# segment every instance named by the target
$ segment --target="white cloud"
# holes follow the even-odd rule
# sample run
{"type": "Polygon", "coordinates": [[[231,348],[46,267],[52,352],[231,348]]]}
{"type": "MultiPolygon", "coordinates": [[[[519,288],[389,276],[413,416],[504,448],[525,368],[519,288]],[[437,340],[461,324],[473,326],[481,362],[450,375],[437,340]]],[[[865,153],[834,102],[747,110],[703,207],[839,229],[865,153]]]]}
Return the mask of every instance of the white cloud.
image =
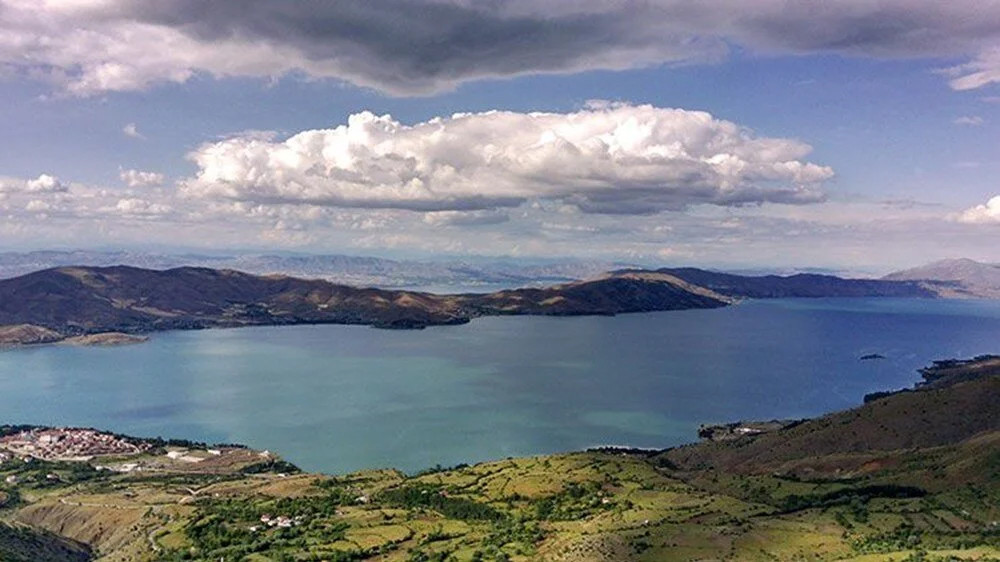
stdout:
{"type": "Polygon", "coordinates": [[[954,90],[968,90],[980,88],[987,85],[1000,82],[1000,47],[993,47],[982,52],[970,62],[947,69],[954,77],[949,84],[954,90]]]}
{"type": "Polygon", "coordinates": [[[0,177],[0,193],[51,193],[64,192],[69,188],[56,177],[48,174],[43,173],[36,178],[27,180],[15,178],[4,177],[0,177]]]}
{"type": "Polygon", "coordinates": [[[969,224],[1000,224],[1000,195],[992,198],[985,204],[975,206],[966,210],[956,217],[958,221],[969,224]]]}
{"type": "Polygon", "coordinates": [[[0,178],[0,208],[11,213],[8,219],[15,220],[26,213],[33,217],[42,215],[64,221],[92,221],[96,220],[140,218],[144,219],[164,217],[173,212],[172,202],[175,198],[172,192],[144,185],[143,197],[139,197],[130,189],[114,189],[77,183],[66,183],[46,173],[34,179],[0,178]]]}
{"type": "Polygon", "coordinates": [[[167,214],[172,210],[170,206],[149,201],[145,199],[137,198],[124,198],[117,201],[113,210],[125,216],[154,216],[167,214]]]}
{"type": "Polygon", "coordinates": [[[67,187],[56,177],[46,174],[42,174],[33,180],[28,180],[25,184],[26,191],[38,193],[55,192],[59,192],[66,191],[67,187]]]}
{"type": "Polygon", "coordinates": [[[985,123],[984,119],[980,116],[962,116],[953,120],[953,124],[961,126],[979,126],[985,123]]]}
{"type": "Polygon", "coordinates": [[[438,211],[425,213],[423,220],[426,224],[434,226],[460,226],[458,227],[485,225],[491,225],[504,223],[510,220],[508,213],[502,211],[492,210],[460,211],[438,211]]]}
{"type": "MultiPolygon", "coordinates": [[[[538,200],[515,209],[452,211],[422,213],[393,209],[343,209],[326,206],[180,198],[172,187],[135,189],[67,183],[65,192],[28,192],[23,189],[26,180],[16,180],[20,191],[0,193],[0,238],[7,247],[49,245],[78,246],[154,244],[190,248],[255,248],[265,252],[278,246],[326,254],[334,247],[352,253],[386,253],[517,255],[528,257],[584,257],[615,260],[643,260],[682,264],[737,264],[743,267],[765,263],[776,266],[853,265],[883,271],[955,254],[987,257],[995,254],[995,239],[985,235],[981,224],[963,224],[948,206],[905,200],[886,201],[839,197],[816,205],[697,206],[685,211],[626,217],[588,214],[560,201],[538,200]]],[[[1000,199],[967,211],[964,222],[1000,224],[1000,199]]]]}
{"type": "Polygon", "coordinates": [[[725,56],[731,43],[755,53],[832,53],[889,58],[927,57],[968,60],[948,69],[953,89],[974,89],[1000,80],[1000,4],[993,2],[922,0],[843,0],[822,3],[757,0],[609,2],[593,0],[476,2],[472,0],[344,0],[324,3],[269,0],[218,2],[107,0],[72,1],[0,0],[0,64],[29,76],[44,76],[72,95],[91,95],[102,92],[140,90],[159,83],[182,83],[201,73],[218,77],[247,76],[269,79],[295,72],[322,78],[333,78],[399,95],[423,94],[446,90],[468,80],[536,73],[562,73],[598,69],[616,70],[663,64],[713,61],[725,56]]]}
{"type": "Polygon", "coordinates": [[[51,203],[42,200],[34,199],[25,204],[25,208],[28,212],[39,213],[43,213],[52,210],[52,207],[51,203]]]}
{"type": "Polygon", "coordinates": [[[122,133],[129,137],[140,139],[145,139],[144,135],[139,132],[135,123],[128,123],[122,128],[122,133]]]}
{"type": "Polygon", "coordinates": [[[600,109],[590,108],[573,113],[521,113],[497,111],[441,117],[409,126],[390,118],[365,112],[351,115],[346,126],[301,132],[281,142],[239,137],[203,145],[189,156],[200,167],[196,176],[180,183],[187,196],[252,202],[260,204],[293,203],[340,207],[393,208],[426,211],[469,211],[517,206],[531,199],[562,200],[590,213],[647,214],[701,203],[729,206],[766,202],[811,203],[824,199],[818,185],[833,175],[832,169],[804,161],[812,147],[792,139],[756,137],[749,130],[704,112],[615,104],[600,109]]]}
{"type": "Polygon", "coordinates": [[[128,186],[132,188],[158,186],[164,183],[165,177],[163,174],[154,172],[131,169],[120,169],[119,174],[121,180],[128,186]]]}

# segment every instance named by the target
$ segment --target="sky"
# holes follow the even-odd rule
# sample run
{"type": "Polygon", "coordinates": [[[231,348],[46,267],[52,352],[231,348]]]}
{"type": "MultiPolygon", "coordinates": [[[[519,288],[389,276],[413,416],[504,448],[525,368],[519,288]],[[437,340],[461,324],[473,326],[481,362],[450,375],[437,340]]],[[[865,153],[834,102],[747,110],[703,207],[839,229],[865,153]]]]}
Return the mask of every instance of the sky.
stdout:
{"type": "Polygon", "coordinates": [[[592,259],[731,267],[823,267],[878,272],[956,256],[1000,263],[1000,0],[841,0],[819,4],[792,0],[645,1],[385,0],[212,2],[205,0],[0,0],[0,250],[75,248],[225,252],[230,251],[364,254],[390,257],[485,256],[592,259]]]}

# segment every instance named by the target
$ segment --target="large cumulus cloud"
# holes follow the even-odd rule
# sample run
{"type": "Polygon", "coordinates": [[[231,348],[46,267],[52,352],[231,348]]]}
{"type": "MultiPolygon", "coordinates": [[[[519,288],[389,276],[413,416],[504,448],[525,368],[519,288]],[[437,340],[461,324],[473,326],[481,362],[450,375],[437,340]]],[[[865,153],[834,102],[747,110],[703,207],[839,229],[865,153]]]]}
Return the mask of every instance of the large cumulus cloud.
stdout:
{"type": "Polygon", "coordinates": [[[349,117],[347,124],[330,129],[304,131],[282,141],[253,136],[237,137],[203,145],[189,156],[199,168],[197,175],[182,182],[182,191],[189,196],[270,204],[293,203],[339,207],[392,208],[425,211],[472,211],[518,206],[529,200],[560,200],[587,212],[641,214],[682,209],[694,204],[733,206],[763,202],[808,203],[823,200],[818,184],[832,176],[832,169],[804,161],[812,147],[792,139],[756,137],[749,130],[704,112],[631,105],[596,103],[574,113],[525,113],[494,111],[442,117],[407,126],[388,116],[362,112],[349,117]]]}
{"type": "Polygon", "coordinates": [[[160,82],[183,82],[195,75],[276,77],[291,72],[338,79],[400,95],[431,93],[474,79],[534,73],[633,68],[656,64],[700,62],[724,56],[731,44],[766,53],[835,53],[882,57],[954,57],[966,60],[947,69],[954,89],[977,88],[1000,80],[1000,3],[995,0],[942,2],[938,0],[841,0],[823,3],[783,0],[692,2],[685,0],[646,0],[537,2],[533,0],[339,0],[335,2],[267,0],[231,2],[203,0],[0,0],[0,62],[10,70],[48,78],[74,94],[141,89],[160,82]]]}
{"type": "Polygon", "coordinates": [[[957,216],[957,220],[969,224],[1000,224],[1000,195],[993,197],[984,204],[975,206],[968,209],[957,216]]]}

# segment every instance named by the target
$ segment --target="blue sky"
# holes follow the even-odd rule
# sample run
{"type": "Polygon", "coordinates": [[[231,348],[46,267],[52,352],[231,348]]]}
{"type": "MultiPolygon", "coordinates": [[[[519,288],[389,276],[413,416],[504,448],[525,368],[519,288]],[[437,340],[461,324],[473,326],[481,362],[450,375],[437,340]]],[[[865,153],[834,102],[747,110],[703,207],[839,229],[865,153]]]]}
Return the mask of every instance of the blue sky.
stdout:
{"type": "Polygon", "coordinates": [[[771,0],[741,4],[742,19],[713,13],[687,13],[684,3],[648,2],[644,20],[632,20],[637,3],[568,2],[559,9],[532,2],[498,2],[488,9],[463,2],[387,0],[378,12],[348,1],[344,14],[306,2],[301,13],[283,12],[282,25],[261,25],[276,4],[260,0],[241,13],[196,13],[188,2],[163,2],[158,13],[145,13],[142,3],[105,0],[44,3],[45,21],[32,17],[21,0],[0,0],[0,30],[21,40],[0,44],[0,202],[0,249],[90,247],[277,250],[402,256],[461,255],[576,257],[727,266],[820,266],[873,271],[958,255],[1000,262],[999,144],[1000,132],[1000,4],[969,1],[942,10],[933,3],[844,1],[816,14],[771,0]],[[367,112],[393,121],[358,121],[354,131],[391,128],[360,140],[315,132],[347,125],[349,116],[367,112]],[[547,133],[566,143],[535,160],[527,155],[547,133]],[[637,141],[620,133],[629,121],[659,132],[637,141]],[[180,25],[188,17],[230,30],[230,34],[180,25]],[[482,155],[498,146],[517,156],[503,164],[482,155]],[[290,150],[285,141],[304,131],[314,144],[290,150]],[[593,152],[592,140],[616,136],[607,152],[593,152]],[[175,41],[181,46],[149,54],[158,42],[175,41]],[[671,22],[689,16],[696,32],[671,22]],[[738,171],[718,159],[741,157],[738,171]],[[439,16],[421,21],[420,5],[439,16]],[[419,124],[443,117],[440,130],[419,124]],[[412,164],[387,168],[395,156],[412,164]],[[402,35],[396,45],[380,29],[402,35]],[[453,113],[476,114],[464,120],[449,120],[453,113]],[[584,32],[603,38],[588,43],[584,32]]]}

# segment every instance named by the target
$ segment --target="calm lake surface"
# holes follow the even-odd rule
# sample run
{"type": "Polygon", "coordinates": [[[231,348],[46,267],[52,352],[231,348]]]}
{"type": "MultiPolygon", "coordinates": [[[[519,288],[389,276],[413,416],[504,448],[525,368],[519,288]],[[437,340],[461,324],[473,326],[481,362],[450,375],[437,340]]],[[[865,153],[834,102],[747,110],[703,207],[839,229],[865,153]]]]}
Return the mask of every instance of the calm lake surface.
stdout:
{"type": "Polygon", "coordinates": [[[724,309],[576,318],[511,317],[478,319],[469,325],[413,331],[389,331],[343,326],[274,327],[156,334],[149,343],[121,348],[47,347],[0,353],[0,422],[91,426],[144,436],[180,437],[215,442],[237,442],[276,451],[305,469],[332,472],[391,466],[411,471],[431,466],[578,449],[605,444],[663,447],[692,441],[700,423],[810,416],[859,404],[866,392],[909,386],[919,378],[915,370],[934,359],[1000,352],[1000,302],[893,299],[796,299],[751,302],[724,309]],[[858,361],[869,352],[885,355],[886,360],[858,361]]]}

